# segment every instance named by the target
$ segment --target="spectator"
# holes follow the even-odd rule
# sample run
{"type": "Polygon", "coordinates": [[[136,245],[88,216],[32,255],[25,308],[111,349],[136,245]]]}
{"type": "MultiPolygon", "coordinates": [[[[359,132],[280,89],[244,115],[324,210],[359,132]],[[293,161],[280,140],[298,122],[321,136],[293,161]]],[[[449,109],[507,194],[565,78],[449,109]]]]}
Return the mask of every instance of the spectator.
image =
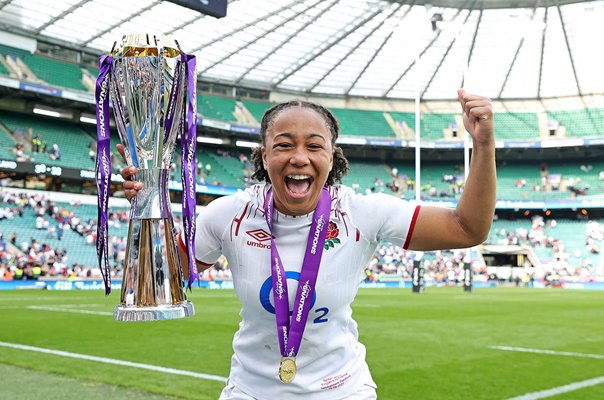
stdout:
{"type": "Polygon", "coordinates": [[[37,134],[31,139],[32,152],[37,153],[41,152],[40,151],[40,148],[42,143],[39,135],[37,134]]]}
{"type": "Polygon", "coordinates": [[[54,143],[56,144],[53,144],[52,149],[49,155],[49,158],[52,160],[60,160],[61,158],[61,153],[58,144],[54,143]]]}

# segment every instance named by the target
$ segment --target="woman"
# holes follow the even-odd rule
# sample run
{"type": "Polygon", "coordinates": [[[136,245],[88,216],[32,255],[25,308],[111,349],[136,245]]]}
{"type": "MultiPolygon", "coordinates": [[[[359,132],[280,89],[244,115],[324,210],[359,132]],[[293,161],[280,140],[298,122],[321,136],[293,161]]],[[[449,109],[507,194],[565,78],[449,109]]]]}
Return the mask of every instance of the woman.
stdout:
{"type": "MultiPolygon", "coordinates": [[[[266,183],[253,186],[244,192],[215,200],[202,211],[197,220],[196,257],[199,269],[208,268],[223,254],[228,258],[237,295],[242,304],[242,321],[233,341],[234,352],[229,380],[219,399],[376,399],[376,388],[365,361],[365,348],[358,340],[357,326],[351,315],[351,304],[361,281],[364,268],[381,240],[387,240],[408,249],[423,250],[466,248],[482,242],[490,229],[495,203],[495,166],[492,105],[489,98],[468,94],[461,88],[458,92],[465,126],[473,137],[473,152],[469,177],[456,210],[408,204],[393,196],[382,194],[358,195],[350,188],[335,184],[348,172],[348,165],[341,149],[335,145],[339,133],[337,120],[327,109],[312,103],[294,101],[276,105],[266,112],[261,123],[261,147],[254,152],[255,178],[266,183]]],[[[131,166],[122,172],[127,197],[132,198],[142,186],[129,179],[137,170],[131,166]]]]}

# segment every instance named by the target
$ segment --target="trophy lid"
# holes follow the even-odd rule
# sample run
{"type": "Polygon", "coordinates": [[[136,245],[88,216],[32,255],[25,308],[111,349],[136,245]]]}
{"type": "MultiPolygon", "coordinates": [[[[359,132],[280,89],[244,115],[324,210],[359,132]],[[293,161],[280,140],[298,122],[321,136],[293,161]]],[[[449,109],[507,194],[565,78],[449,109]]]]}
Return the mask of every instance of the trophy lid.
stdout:
{"type": "Polygon", "coordinates": [[[165,57],[178,57],[182,52],[178,43],[171,35],[154,35],[146,33],[136,33],[122,36],[122,44],[118,47],[115,43],[111,52],[111,56],[115,56],[121,52],[123,57],[138,56],[159,56],[159,47],[163,48],[165,57]]]}

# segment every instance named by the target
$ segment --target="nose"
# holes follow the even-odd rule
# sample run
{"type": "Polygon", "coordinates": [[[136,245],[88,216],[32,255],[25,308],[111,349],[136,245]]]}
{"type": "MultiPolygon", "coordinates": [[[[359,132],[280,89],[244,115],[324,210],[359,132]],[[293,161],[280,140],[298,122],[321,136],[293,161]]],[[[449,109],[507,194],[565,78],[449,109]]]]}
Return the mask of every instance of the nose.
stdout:
{"type": "Polygon", "coordinates": [[[294,151],[289,161],[291,165],[298,167],[304,166],[308,164],[309,162],[309,158],[307,152],[307,150],[302,146],[297,146],[294,151]]]}

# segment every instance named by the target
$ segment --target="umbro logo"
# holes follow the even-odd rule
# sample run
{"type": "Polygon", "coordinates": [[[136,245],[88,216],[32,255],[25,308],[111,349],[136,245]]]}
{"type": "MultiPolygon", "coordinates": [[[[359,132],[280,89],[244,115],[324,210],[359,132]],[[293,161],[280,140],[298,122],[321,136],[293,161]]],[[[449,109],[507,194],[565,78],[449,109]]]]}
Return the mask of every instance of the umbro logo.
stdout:
{"type": "Polygon", "coordinates": [[[256,229],[252,230],[246,231],[246,234],[253,238],[255,241],[249,240],[245,243],[249,246],[263,248],[270,249],[270,243],[263,243],[271,240],[271,238],[275,238],[271,234],[262,229],[256,229]]]}

